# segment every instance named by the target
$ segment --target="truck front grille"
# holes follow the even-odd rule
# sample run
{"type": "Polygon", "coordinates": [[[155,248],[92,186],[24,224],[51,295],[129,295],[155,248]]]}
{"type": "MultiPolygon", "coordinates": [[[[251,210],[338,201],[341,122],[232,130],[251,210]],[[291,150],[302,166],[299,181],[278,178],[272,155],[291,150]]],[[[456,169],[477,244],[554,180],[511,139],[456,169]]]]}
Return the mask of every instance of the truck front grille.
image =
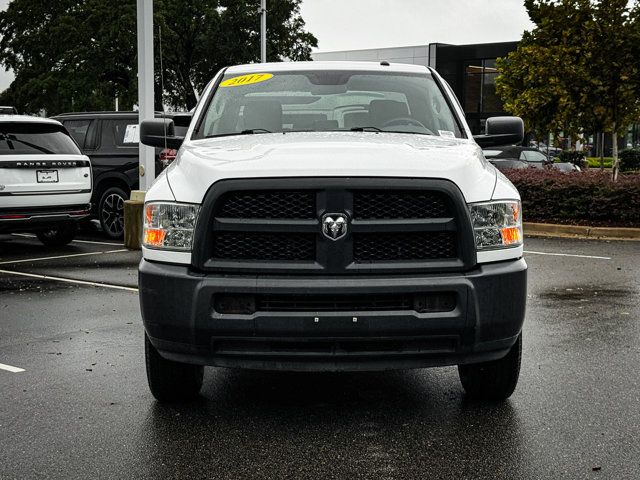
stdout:
{"type": "Polygon", "coordinates": [[[475,264],[475,250],[466,205],[460,191],[449,182],[437,180],[334,178],[230,180],[218,182],[205,199],[196,231],[193,265],[196,269],[231,273],[342,274],[412,273],[460,271],[475,264]],[[334,214],[346,218],[347,233],[339,238],[330,238],[322,228],[323,216],[334,214]]]}
{"type": "Polygon", "coordinates": [[[422,219],[451,217],[452,213],[446,196],[439,192],[421,191],[355,191],[353,198],[353,211],[354,219],[370,220],[375,219],[422,219]]]}
{"type": "Polygon", "coordinates": [[[263,233],[253,232],[224,232],[216,235],[214,242],[214,258],[224,260],[285,261],[312,261],[315,257],[315,236],[311,234],[263,233]]]}
{"type": "Polygon", "coordinates": [[[422,232],[420,233],[362,233],[354,234],[353,246],[354,250],[354,261],[360,263],[364,262],[389,261],[403,261],[437,259],[450,259],[456,257],[456,243],[455,232],[422,232]]]}
{"type": "Polygon", "coordinates": [[[221,200],[219,207],[219,216],[223,217],[232,218],[277,219],[314,219],[316,214],[315,203],[315,193],[311,191],[239,191],[227,193],[221,200]]]}

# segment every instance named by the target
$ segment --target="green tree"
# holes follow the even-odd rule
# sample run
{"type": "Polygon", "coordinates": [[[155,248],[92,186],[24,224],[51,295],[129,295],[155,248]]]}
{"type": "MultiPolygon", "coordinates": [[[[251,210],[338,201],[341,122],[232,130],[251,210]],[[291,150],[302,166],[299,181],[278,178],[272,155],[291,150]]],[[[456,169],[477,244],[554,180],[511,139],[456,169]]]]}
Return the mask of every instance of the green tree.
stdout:
{"type": "MultiPolygon", "coordinates": [[[[196,91],[200,91],[218,70],[227,65],[259,61],[260,33],[259,0],[158,0],[156,6],[160,18],[158,22],[162,36],[163,69],[166,94],[165,100],[175,105],[183,105],[190,109],[196,104],[196,91]]],[[[310,60],[311,48],[318,45],[316,38],[304,29],[305,24],[300,14],[300,0],[272,0],[267,2],[268,9],[267,20],[267,61],[298,60],[310,60]]]]}
{"type": "MultiPolygon", "coordinates": [[[[13,0],[5,12],[0,12],[0,63],[15,73],[15,80],[0,96],[0,102],[15,105],[21,112],[34,113],[44,110],[50,115],[71,110],[111,110],[117,95],[123,108],[130,108],[137,102],[136,1],[132,0],[109,2],[102,0],[58,0],[51,2],[36,0],[13,0]]],[[[259,61],[259,0],[155,0],[155,22],[156,108],[162,108],[163,102],[178,108],[193,108],[198,93],[222,66],[259,61]]],[[[318,45],[316,38],[305,30],[299,7],[301,0],[271,0],[268,4],[268,57],[270,61],[310,59],[311,48],[318,45]]]]}
{"type": "Polygon", "coordinates": [[[640,52],[638,37],[638,4],[629,9],[627,0],[525,0],[525,6],[535,27],[531,32],[526,32],[517,50],[498,62],[500,74],[497,80],[497,91],[502,97],[507,111],[524,117],[529,128],[537,133],[563,131],[574,134],[581,131],[603,131],[613,134],[614,160],[613,178],[617,179],[618,167],[617,137],[634,121],[640,118],[640,83],[638,79],[638,60],[640,52]]]}
{"type": "Polygon", "coordinates": [[[49,115],[67,110],[112,109],[115,95],[120,95],[126,104],[134,101],[136,75],[131,59],[135,57],[135,30],[131,31],[128,25],[135,24],[135,4],[122,4],[116,10],[100,0],[42,2],[35,0],[16,0],[10,4],[6,11],[0,13],[0,61],[5,67],[13,70],[16,76],[9,89],[2,94],[2,102],[16,105],[21,112],[34,113],[44,109],[49,115]]]}

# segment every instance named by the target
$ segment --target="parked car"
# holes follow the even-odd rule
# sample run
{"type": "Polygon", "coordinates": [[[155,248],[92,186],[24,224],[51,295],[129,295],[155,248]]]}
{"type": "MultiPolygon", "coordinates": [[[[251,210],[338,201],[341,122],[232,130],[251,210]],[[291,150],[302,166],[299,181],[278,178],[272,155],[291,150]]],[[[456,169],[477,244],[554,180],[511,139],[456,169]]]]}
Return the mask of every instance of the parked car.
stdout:
{"type": "Polygon", "coordinates": [[[451,89],[434,70],[425,66],[358,62],[290,62],[236,66],[223,69],[207,87],[186,135],[163,135],[174,128],[169,118],[141,122],[141,142],[158,148],[166,142],[178,150],[178,161],[148,190],[144,207],[143,256],[139,269],[140,302],[145,331],[146,366],[150,390],[159,401],[183,401],[195,397],[201,389],[204,365],[269,370],[328,371],[384,370],[457,365],[463,387],[470,397],[502,400],[510,396],[518,381],[526,298],[526,265],[523,255],[522,214],[518,191],[505,177],[483,162],[480,146],[521,143],[525,129],[519,117],[488,118],[485,135],[473,137],[451,89]]]}
{"type": "Polygon", "coordinates": [[[89,158],[82,154],[68,132],[58,121],[36,117],[13,115],[0,115],[0,233],[33,232],[41,242],[47,245],[63,245],[73,240],[76,234],[78,221],[89,216],[92,187],[91,166],[89,158]]]}
{"type": "Polygon", "coordinates": [[[511,159],[493,158],[489,158],[489,162],[499,170],[503,172],[508,170],[515,169],[523,169],[536,168],[531,166],[528,162],[521,160],[511,159]]]}
{"type": "MultiPolygon", "coordinates": [[[[75,140],[83,153],[89,156],[93,166],[94,184],[92,216],[99,220],[104,234],[113,239],[122,238],[124,230],[124,201],[128,199],[131,191],[137,189],[139,184],[139,147],[138,112],[84,112],[80,113],[66,113],[55,116],[67,129],[75,140]]],[[[175,157],[175,149],[158,147],[156,151],[156,174],[160,173],[175,157]]],[[[176,131],[184,133],[191,118],[188,114],[158,114],[156,116],[175,117],[176,131]]]]}
{"type": "Polygon", "coordinates": [[[575,172],[581,172],[582,170],[580,167],[572,163],[568,162],[556,162],[558,163],[554,163],[550,164],[550,168],[558,170],[566,173],[575,172]]]}
{"type": "Polygon", "coordinates": [[[534,141],[534,144],[530,145],[530,146],[535,148],[539,151],[546,155],[551,159],[558,157],[562,152],[563,151],[561,148],[557,147],[548,147],[544,144],[536,145],[534,141]]]}
{"type": "Polygon", "coordinates": [[[525,161],[530,165],[536,168],[543,168],[553,162],[553,160],[549,158],[542,152],[536,148],[532,147],[514,146],[506,146],[502,147],[491,147],[483,151],[485,158],[490,161],[494,159],[511,159],[525,161]]]}
{"type": "Polygon", "coordinates": [[[13,106],[0,106],[0,115],[17,115],[18,113],[17,109],[13,106]]]}

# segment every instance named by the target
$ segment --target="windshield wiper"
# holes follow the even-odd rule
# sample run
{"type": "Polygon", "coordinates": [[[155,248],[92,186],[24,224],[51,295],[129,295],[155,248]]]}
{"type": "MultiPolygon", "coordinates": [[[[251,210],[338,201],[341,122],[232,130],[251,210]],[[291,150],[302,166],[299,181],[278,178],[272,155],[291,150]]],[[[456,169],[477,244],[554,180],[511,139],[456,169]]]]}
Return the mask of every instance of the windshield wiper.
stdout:
{"type": "Polygon", "coordinates": [[[370,131],[378,133],[378,132],[387,133],[409,134],[422,135],[434,135],[433,133],[429,132],[406,131],[396,130],[384,130],[380,128],[373,126],[366,126],[362,127],[354,127],[350,129],[350,131],[357,132],[363,132],[370,131]]]}
{"type": "Polygon", "coordinates": [[[387,133],[391,133],[408,134],[419,135],[430,136],[434,136],[434,134],[429,132],[406,131],[392,130],[394,131],[386,130],[383,132],[387,133]]]}
{"type": "Polygon", "coordinates": [[[244,135],[248,134],[263,133],[272,133],[272,132],[266,129],[260,128],[256,128],[254,129],[246,129],[240,132],[240,134],[244,135]]]}
{"type": "Polygon", "coordinates": [[[350,131],[357,132],[373,131],[378,132],[383,132],[384,130],[374,126],[362,126],[358,127],[354,127],[350,128],[350,131]]]}
{"type": "Polygon", "coordinates": [[[219,134],[209,135],[205,136],[206,139],[211,138],[215,138],[229,136],[246,135],[264,133],[274,133],[268,130],[260,128],[250,129],[243,130],[239,132],[235,132],[219,134]]]}

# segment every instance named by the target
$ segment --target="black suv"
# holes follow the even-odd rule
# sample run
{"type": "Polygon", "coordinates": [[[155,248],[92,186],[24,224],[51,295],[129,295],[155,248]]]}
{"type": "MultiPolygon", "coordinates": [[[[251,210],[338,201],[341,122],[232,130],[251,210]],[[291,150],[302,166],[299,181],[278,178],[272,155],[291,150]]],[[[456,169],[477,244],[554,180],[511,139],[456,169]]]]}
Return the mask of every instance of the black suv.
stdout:
{"type": "MultiPolygon", "coordinates": [[[[130,192],[139,187],[139,157],[138,112],[83,112],[79,113],[64,113],[54,117],[63,124],[77,143],[83,153],[91,158],[93,169],[93,194],[91,199],[93,216],[99,220],[104,233],[112,239],[122,238],[124,229],[124,201],[129,198],[130,192]]],[[[186,132],[191,116],[187,114],[168,114],[156,113],[156,117],[166,117],[174,120],[176,135],[182,135],[186,132]]],[[[157,148],[156,153],[156,174],[160,173],[175,157],[175,150],[157,148]]]]}

